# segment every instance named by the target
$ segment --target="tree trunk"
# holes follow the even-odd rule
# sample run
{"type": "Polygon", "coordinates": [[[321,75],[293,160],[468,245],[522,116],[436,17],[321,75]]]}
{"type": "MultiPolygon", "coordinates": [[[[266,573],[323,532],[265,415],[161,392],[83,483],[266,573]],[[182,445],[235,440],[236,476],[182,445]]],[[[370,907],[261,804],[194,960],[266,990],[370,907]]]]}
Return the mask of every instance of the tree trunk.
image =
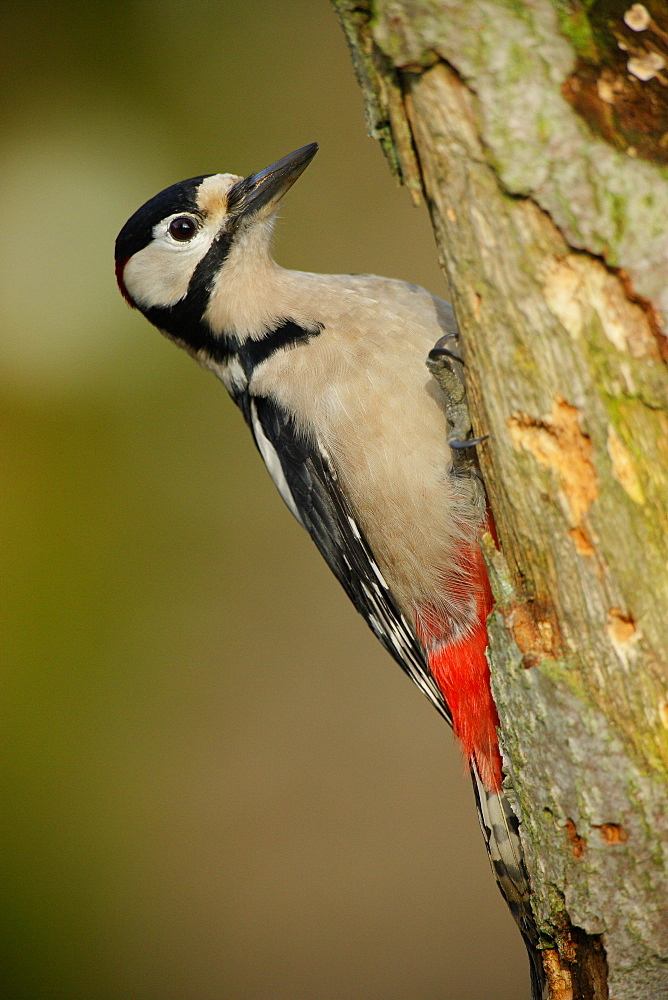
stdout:
{"type": "Polygon", "coordinates": [[[500,739],[532,884],[532,905],[545,946],[542,955],[551,997],[631,1000],[668,998],[668,624],[668,347],[661,314],[668,315],[668,72],[668,12],[661,2],[646,8],[604,0],[526,0],[333,0],[345,29],[365,96],[369,132],[381,140],[390,164],[417,199],[426,198],[462,334],[475,433],[490,437],[478,451],[498,531],[500,551],[488,539],[487,554],[497,605],[489,623],[492,683],[501,719],[500,739]]]}

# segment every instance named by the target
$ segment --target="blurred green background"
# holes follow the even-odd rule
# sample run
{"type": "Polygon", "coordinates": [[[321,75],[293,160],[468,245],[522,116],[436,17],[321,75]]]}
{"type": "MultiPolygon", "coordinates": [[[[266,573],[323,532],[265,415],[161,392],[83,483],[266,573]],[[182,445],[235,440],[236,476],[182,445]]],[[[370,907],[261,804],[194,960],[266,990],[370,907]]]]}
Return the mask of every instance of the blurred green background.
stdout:
{"type": "Polygon", "coordinates": [[[2,498],[3,730],[4,734],[2,996],[11,1000],[136,998],[162,1000],[339,1000],[514,1000],[528,996],[526,959],[518,936],[493,881],[477,825],[471,790],[449,730],[372,637],[276,494],[239,416],[221,387],[124,305],[113,284],[113,239],[138,205],[167,184],[201,172],[253,172],[308,141],[319,140],[321,152],[285,202],[276,253],[284,266],[333,272],[372,271],[416,281],[445,295],[425,209],[417,211],[391,178],[378,145],[365,136],[362,103],[342,33],[326,0],[228,0],[216,3],[143,0],[83,3],[4,4],[2,202],[7,229],[0,250],[0,381],[2,498]]]}

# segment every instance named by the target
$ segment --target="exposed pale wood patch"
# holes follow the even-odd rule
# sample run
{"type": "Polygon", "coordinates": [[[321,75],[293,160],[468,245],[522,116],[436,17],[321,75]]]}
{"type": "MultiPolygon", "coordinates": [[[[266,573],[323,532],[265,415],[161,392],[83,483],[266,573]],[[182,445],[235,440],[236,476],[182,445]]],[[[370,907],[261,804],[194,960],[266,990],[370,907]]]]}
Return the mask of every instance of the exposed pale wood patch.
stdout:
{"type": "Polygon", "coordinates": [[[586,839],[580,836],[577,832],[576,826],[574,822],[571,818],[567,818],[566,827],[566,834],[569,842],[572,855],[577,859],[582,858],[585,852],[586,844],[586,839]]]}
{"type": "Polygon", "coordinates": [[[626,282],[616,273],[591,256],[580,253],[569,253],[564,258],[548,259],[543,266],[543,289],[547,305],[574,339],[585,336],[592,325],[600,325],[605,335],[618,351],[628,353],[635,358],[658,357],[660,352],[652,325],[645,309],[628,297],[626,282]]]}
{"type": "Polygon", "coordinates": [[[603,841],[606,845],[615,845],[625,843],[628,839],[628,834],[624,827],[619,824],[613,823],[605,823],[600,825],[594,825],[593,829],[597,830],[603,841]]]}
{"type": "Polygon", "coordinates": [[[573,1000],[572,980],[569,971],[561,967],[558,950],[554,949],[546,949],[542,952],[543,964],[547,978],[550,1000],[573,1000]]]}
{"type": "Polygon", "coordinates": [[[625,651],[637,638],[637,628],[632,616],[626,614],[619,609],[615,608],[609,610],[608,615],[607,631],[611,641],[615,647],[619,647],[625,651]]]}
{"type": "Polygon", "coordinates": [[[579,411],[558,395],[554,401],[551,416],[541,420],[521,413],[509,418],[508,425],[513,443],[531,454],[541,466],[551,469],[558,476],[561,490],[567,504],[572,525],[582,529],[583,518],[598,495],[598,481],[592,458],[593,449],[590,438],[580,430],[579,411]]]}

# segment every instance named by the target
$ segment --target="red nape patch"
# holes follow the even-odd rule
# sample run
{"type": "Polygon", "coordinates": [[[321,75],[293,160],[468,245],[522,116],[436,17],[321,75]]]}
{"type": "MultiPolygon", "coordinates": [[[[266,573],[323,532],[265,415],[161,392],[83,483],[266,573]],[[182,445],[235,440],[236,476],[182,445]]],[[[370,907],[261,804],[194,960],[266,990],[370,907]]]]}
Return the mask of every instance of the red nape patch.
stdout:
{"type": "Polygon", "coordinates": [[[499,791],[502,780],[502,763],[496,730],[499,723],[498,714],[492,697],[488,664],[485,655],[488,639],[485,621],[492,607],[492,594],[480,550],[471,554],[471,585],[479,587],[477,623],[472,633],[459,642],[448,642],[445,629],[438,629],[433,614],[428,611],[417,621],[418,636],[426,646],[430,670],[449,707],[453,720],[453,729],[470,764],[475,764],[484,786],[491,791],[499,791]],[[435,644],[442,635],[442,642],[435,644]]]}
{"type": "Polygon", "coordinates": [[[123,276],[124,269],[129,259],[128,257],[124,259],[117,259],[115,263],[115,270],[116,280],[120,291],[123,297],[132,308],[137,308],[134,302],[131,298],[124,283],[123,276]]]}

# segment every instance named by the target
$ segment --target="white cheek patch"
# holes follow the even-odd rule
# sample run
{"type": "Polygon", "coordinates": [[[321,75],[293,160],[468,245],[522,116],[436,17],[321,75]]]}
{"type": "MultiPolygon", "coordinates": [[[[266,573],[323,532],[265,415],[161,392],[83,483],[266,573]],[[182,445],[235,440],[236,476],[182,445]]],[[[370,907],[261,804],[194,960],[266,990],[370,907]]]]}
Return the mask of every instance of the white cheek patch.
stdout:
{"type": "Polygon", "coordinates": [[[172,306],[186,295],[191,277],[197,266],[209,250],[217,232],[216,225],[204,226],[191,242],[178,244],[167,235],[168,220],[155,227],[154,238],[150,244],[132,256],[123,269],[123,282],[130,296],[137,305],[144,308],[172,306]]]}
{"type": "Polygon", "coordinates": [[[263,459],[272,479],[285,503],[299,523],[304,526],[287,483],[277,452],[264,433],[257,414],[257,409],[254,401],[251,401],[251,417],[253,433],[263,459]]]}

